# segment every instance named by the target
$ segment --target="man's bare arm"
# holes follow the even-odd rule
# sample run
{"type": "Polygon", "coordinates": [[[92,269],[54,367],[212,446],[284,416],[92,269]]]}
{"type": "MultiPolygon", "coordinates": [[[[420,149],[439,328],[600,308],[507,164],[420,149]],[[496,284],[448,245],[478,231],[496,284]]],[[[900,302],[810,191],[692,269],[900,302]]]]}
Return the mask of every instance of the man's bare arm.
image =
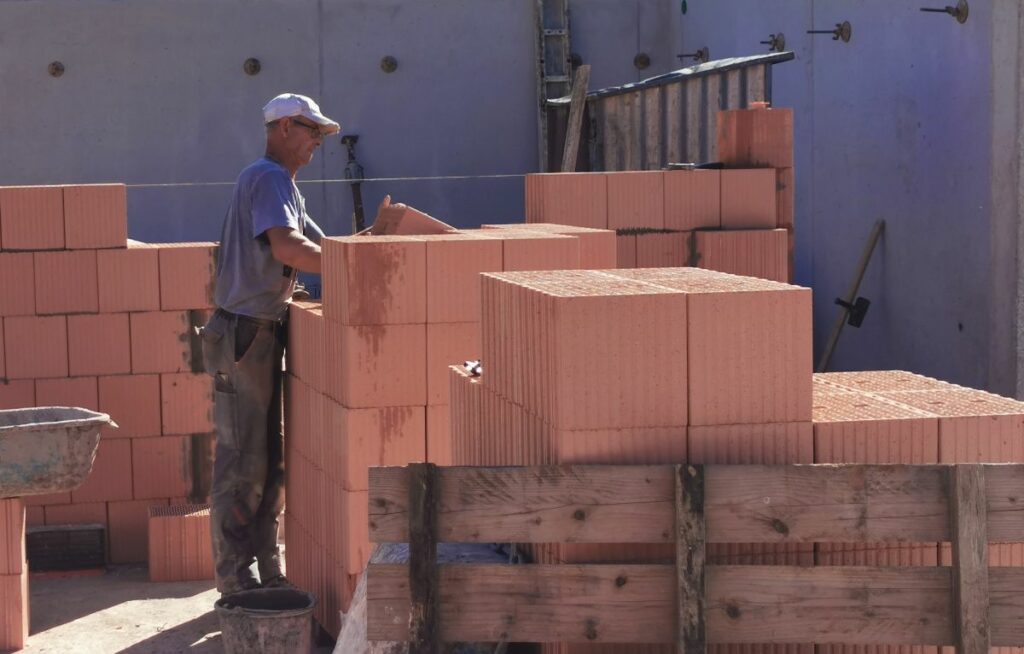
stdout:
{"type": "Polygon", "coordinates": [[[321,270],[321,248],[296,230],[288,227],[273,227],[266,231],[274,258],[286,265],[303,272],[320,274],[321,270]]]}

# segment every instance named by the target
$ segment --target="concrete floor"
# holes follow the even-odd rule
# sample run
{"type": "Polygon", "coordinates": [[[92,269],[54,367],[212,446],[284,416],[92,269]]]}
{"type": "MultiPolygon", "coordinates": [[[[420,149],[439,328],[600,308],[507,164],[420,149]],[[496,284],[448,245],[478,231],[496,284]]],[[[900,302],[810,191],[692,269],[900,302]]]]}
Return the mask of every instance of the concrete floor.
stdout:
{"type": "MultiPolygon", "coordinates": [[[[145,566],[112,566],[104,575],[90,576],[55,577],[31,576],[29,583],[31,619],[30,637],[23,652],[30,654],[44,653],[51,654],[111,654],[117,652],[129,654],[169,654],[183,652],[194,654],[220,654],[223,650],[218,621],[212,606],[219,596],[211,581],[160,583],[150,583],[145,566]]],[[[333,647],[327,646],[314,650],[318,654],[329,654],[333,647]]]]}

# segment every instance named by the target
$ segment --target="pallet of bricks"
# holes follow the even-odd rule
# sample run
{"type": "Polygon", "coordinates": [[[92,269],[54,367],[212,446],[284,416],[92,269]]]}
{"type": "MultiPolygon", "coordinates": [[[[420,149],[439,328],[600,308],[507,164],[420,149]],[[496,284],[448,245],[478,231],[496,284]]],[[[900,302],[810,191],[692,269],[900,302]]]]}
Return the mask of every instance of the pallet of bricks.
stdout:
{"type": "MultiPolygon", "coordinates": [[[[15,409],[39,406],[75,406],[108,413],[121,428],[103,430],[92,473],[83,485],[72,492],[23,499],[28,529],[97,523],[105,528],[107,560],[113,563],[146,562],[149,509],[204,499],[208,487],[212,437],[212,384],[197,366],[200,358],[192,327],[202,324],[211,306],[215,243],[145,244],[127,240],[126,188],[123,184],[0,188],[0,380],[0,409],[15,409]]],[[[25,635],[12,633],[13,617],[1,623],[0,646],[18,646],[25,635]]],[[[16,612],[27,606],[25,596],[6,588],[3,610],[16,612]]],[[[8,529],[3,534],[8,552],[24,537],[24,530],[8,529]]]]}
{"type": "MultiPolygon", "coordinates": [[[[615,267],[615,234],[611,231],[564,226],[496,225],[491,228],[448,231],[442,234],[332,237],[323,240],[322,303],[300,302],[292,304],[285,394],[288,528],[285,536],[289,580],[319,596],[315,618],[333,636],[340,630],[339,612],[347,612],[357,579],[369,558],[367,467],[425,461],[446,465],[451,463],[448,366],[480,357],[480,273],[491,272],[615,267]]],[[[394,208],[389,213],[416,215],[414,208],[394,208]]],[[[403,216],[383,215],[378,220],[402,222],[403,216]]]]}
{"type": "Polygon", "coordinates": [[[532,174],[526,177],[526,220],[530,223],[559,223],[585,227],[615,230],[618,236],[618,268],[692,266],[780,281],[792,281],[794,226],[793,110],[768,108],[761,102],[757,108],[720,111],[714,158],[724,169],[532,174]]]}
{"type": "MultiPolygon", "coordinates": [[[[711,464],[1024,462],[1024,403],[901,371],[811,374],[811,291],[791,285],[690,268],[645,270],[536,272],[485,275],[483,281],[483,374],[475,376],[459,365],[451,368],[453,464],[485,466],[596,463],[637,464],[690,462],[711,464]]],[[[791,545],[724,543],[707,547],[709,564],[949,566],[949,544],[917,543],[883,545],[830,543],[791,545]]],[[[673,548],[662,545],[569,544],[530,547],[534,561],[544,563],[653,563],[673,560],[673,548]]],[[[671,647],[642,644],[545,644],[545,652],[670,652],[671,647]]],[[[989,551],[991,565],[1024,566],[1020,544],[992,544],[989,551]]],[[[813,643],[716,645],[717,651],[814,651],[813,643]]]]}

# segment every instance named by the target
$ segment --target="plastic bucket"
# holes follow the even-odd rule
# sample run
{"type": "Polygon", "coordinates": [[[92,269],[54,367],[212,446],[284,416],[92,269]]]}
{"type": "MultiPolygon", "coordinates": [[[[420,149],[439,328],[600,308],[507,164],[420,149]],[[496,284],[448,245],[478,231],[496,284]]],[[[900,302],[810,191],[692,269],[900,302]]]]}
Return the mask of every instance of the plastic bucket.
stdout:
{"type": "Polygon", "coordinates": [[[244,591],[225,596],[215,602],[215,609],[219,618],[225,654],[305,654],[310,652],[312,644],[312,612],[317,600],[312,594],[298,589],[277,588],[244,591]]]}

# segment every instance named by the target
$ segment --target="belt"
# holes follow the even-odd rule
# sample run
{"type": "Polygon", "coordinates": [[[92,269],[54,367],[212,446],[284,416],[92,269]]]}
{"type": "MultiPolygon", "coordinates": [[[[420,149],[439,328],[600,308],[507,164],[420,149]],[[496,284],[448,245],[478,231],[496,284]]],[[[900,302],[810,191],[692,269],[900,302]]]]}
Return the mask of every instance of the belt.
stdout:
{"type": "Polygon", "coordinates": [[[259,318],[234,313],[218,307],[215,312],[225,317],[254,324],[274,327],[279,326],[284,324],[286,317],[275,320],[259,318]]]}

